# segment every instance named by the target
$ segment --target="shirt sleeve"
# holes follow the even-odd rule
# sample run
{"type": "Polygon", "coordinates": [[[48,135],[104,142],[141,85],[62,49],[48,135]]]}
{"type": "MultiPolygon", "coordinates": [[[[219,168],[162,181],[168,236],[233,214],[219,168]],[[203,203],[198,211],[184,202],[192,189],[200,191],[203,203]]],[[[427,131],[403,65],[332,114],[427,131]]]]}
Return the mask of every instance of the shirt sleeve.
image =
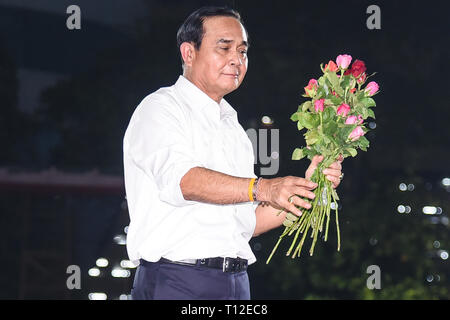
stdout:
{"type": "Polygon", "coordinates": [[[195,157],[192,142],[190,138],[192,134],[183,116],[181,109],[175,104],[171,105],[164,101],[159,101],[155,99],[148,99],[143,101],[139,107],[139,112],[136,113],[132,129],[130,133],[129,148],[131,157],[138,167],[139,167],[148,175],[152,176],[159,190],[159,199],[174,206],[182,206],[195,204],[199,202],[186,200],[183,196],[180,185],[182,177],[193,167],[203,167],[203,164],[198,161],[195,157]]]}

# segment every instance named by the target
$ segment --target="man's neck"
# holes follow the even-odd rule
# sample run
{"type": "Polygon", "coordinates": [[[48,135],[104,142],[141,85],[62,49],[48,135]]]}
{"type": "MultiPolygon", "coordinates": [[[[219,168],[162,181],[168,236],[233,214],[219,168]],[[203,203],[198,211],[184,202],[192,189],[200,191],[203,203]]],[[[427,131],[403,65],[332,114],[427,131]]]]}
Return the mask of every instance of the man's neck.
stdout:
{"type": "Polygon", "coordinates": [[[211,93],[207,91],[206,87],[202,84],[202,82],[196,79],[192,74],[188,73],[187,74],[186,71],[183,74],[184,77],[192,83],[203,92],[207,95],[213,100],[217,103],[220,104],[221,99],[222,101],[223,96],[216,95],[211,93]]]}

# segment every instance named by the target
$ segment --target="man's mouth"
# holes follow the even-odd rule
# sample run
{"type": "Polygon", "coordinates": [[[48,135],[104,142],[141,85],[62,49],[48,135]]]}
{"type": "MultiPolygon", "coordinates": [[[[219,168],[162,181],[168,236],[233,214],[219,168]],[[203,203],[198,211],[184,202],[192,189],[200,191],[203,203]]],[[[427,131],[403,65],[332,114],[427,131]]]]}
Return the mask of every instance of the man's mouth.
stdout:
{"type": "Polygon", "coordinates": [[[239,77],[239,73],[224,73],[225,77],[226,76],[237,78],[239,77]]]}

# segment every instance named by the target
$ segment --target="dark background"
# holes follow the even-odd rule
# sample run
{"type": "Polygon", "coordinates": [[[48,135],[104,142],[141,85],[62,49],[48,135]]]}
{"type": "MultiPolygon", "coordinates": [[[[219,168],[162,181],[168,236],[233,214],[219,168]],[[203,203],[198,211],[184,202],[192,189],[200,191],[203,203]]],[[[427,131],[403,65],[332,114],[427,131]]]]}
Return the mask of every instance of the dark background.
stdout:
{"type": "MultiPolygon", "coordinates": [[[[195,1],[97,0],[93,1],[33,0],[24,1],[0,0],[0,223],[2,234],[0,245],[0,299],[88,299],[93,292],[105,293],[108,299],[128,298],[135,269],[125,278],[113,277],[110,272],[128,257],[122,241],[129,221],[123,184],[122,138],[133,110],[145,96],[163,86],[173,85],[181,71],[176,42],[177,29],[189,14],[203,4],[230,5],[241,13],[250,36],[249,69],[243,85],[226,98],[238,112],[238,118],[244,129],[280,129],[280,168],[276,176],[294,175],[303,176],[309,160],[291,161],[293,148],[304,146],[303,137],[289,117],[305,99],[301,95],[309,79],[319,76],[319,65],[344,53],[366,62],[368,73],[378,72],[372,79],[379,83],[381,91],[376,97],[374,129],[366,135],[371,143],[370,149],[344,161],[345,178],[338,190],[340,197],[341,252],[336,252],[335,228],[331,228],[329,240],[318,244],[313,257],[304,254],[296,260],[283,256],[290,240],[285,240],[270,265],[264,264],[282,229],[273,230],[250,241],[258,261],[248,268],[253,299],[450,299],[450,274],[448,265],[450,192],[449,147],[449,6],[446,1],[195,1]],[[66,8],[74,3],[81,8],[81,30],[68,30],[66,8]],[[368,30],[366,8],[373,3],[381,8],[381,30],[368,30]],[[68,265],[78,265],[81,271],[81,289],[69,290],[66,285],[68,265]],[[369,290],[366,285],[369,265],[379,265],[381,272],[381,290],[369,290]],[[101,256],[110,262],[96,278],[87,274],[101,256]],[[436,207],[436,214],[424,214],[424,206],[436,207]],[[260,121],[265,114],[274,120],[269,126],[260,121]],[[399,209],[400,204],[408,208],[406,213],[399,209]]],[[[258,161],[254,171],[259,176],[261,165],[258,161]]]]}

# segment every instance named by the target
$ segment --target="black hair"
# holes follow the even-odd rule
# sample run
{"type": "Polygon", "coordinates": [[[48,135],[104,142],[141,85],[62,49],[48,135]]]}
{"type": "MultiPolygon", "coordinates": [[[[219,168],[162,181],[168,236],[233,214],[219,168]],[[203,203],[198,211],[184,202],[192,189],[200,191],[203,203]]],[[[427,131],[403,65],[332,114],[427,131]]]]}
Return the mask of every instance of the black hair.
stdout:
{"type": "MultiPolygon", "coordinates": [[[[228,17],[232,17],[236,19],[243,25],[248,39],[248,34],[241,17],[239,13],[233,9],[227,7],[207,6],[198,9],[192,13],[191,13],[178,30],[177,35],[177,46],[179,49],[183,42],[188,42],[193,43],[196,50],[199,50],[201,45],[205,30],[204,31],[203,24],[204,20],[209,17],[223,16],[228,17]]],[[[181,60],[184,64],[184,62],[182,58],[180,53],[181,60]]]]}

